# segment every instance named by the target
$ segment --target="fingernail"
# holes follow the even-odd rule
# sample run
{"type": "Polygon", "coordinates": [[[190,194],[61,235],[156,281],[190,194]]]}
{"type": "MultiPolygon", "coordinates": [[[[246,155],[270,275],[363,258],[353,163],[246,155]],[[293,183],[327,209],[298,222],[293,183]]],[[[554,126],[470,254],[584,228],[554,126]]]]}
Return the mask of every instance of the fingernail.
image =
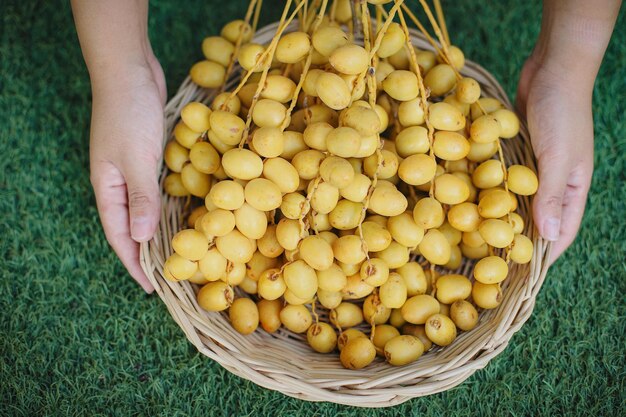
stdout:
{"type": "Polygon", "coordinates": [[[143,284],[141,284],[141,286],[144,291],[147,295],[151,295],[155,290],[153,286],[149,286],[149,287],[143,284]]]}
{"type": "Polygon", "coordinates": [[[150,225],[148,219],[145,217],[138,217],[131,220],[131,236],[134,240],[139,241],[143,241],[147,240],[151,237],[150,234],[150,225]]]}
{"type": "Polygon", "coordinates": [[[550,241],[557,241],[559,237],[560,233],[560,220],[556,218],[550,218],[545,222],[544,229],[545,238],[550,241]]]}

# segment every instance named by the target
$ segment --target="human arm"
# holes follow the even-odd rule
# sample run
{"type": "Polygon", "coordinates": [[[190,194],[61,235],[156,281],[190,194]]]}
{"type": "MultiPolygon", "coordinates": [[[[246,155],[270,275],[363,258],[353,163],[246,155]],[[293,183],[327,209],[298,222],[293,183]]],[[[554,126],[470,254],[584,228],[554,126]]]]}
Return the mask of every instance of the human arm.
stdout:
{"type": "Polygon", "coordinates": [[[160,219],[160,195],[157,180],[157,166],[160,158],[163,133],[163,107],[166,96],[165,82],[162,70],[152,51],[147,32],[148,0],[112,0],[104,2],[96,0],[72,0],[72,9],[83,54],[91,80],[92,92],[92,112],[90,140],[90,161],[91,179],[103,228],[108,241],[132,276],[146,292],[152,292],[153,288],[139,264],[139,242],[150,240],[160,219]]]}
{"type": "Polygon", "coordinates": [[[554,241],[551,262],[555,261],[575,239],[583,214],[593,171],[593,131],[592,98],[594,82],[613,30],[622,0],[544,0],[541,31],[535,47],[522,71],[518,88],[517,101],[518,109],[527,116],[533,147],[538,160],[539,178],[539,188],[533,203],[534,220],[542,236],[548,240],[554,241]]]}

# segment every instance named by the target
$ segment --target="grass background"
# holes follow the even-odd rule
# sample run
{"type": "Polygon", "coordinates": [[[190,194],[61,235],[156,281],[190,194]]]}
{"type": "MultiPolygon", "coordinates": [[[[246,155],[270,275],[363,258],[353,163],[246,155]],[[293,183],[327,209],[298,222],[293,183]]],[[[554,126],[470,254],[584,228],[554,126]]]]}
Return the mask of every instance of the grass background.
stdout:
{"type": "MultiPolygon", "coordinates": [[[[626,298],[625,219],[626,89],[626,15],[623,8],[595,87],[596,170],[587,210],[577,241],[550,271],[530,320],[512,340],[506,351],[459,387],[386,410],[366,411],[332,404],[314,404],[285,397],[234,376],[200,354],[188,343],[158,298],[145,296],[133,282],[108,246],[100,227],[88,178],[88,142],[91,89],[77,41],[68,2],[24,1],[9,0],[0,2],[0,226],[0,416],[65,415],[288,415],[326,416],[387,415],[626,415],[625,327],[626,298]]],[[[531,50],[540,26],[540,1],[465,2],[444,2],[454,41],[464,49],[467,57],[480,62],[497,76],[511,97],[514,93],[520,67],[531,50]]],[[[216,33],[225,22],[244,14],[244,1],[187,1],[183,7],[175,1],[153,0],[150,7],[150,33],[155,51],[164,66],[170,95],[183,80],[190,65],[199,58],[202,37],[216,33]]]]}

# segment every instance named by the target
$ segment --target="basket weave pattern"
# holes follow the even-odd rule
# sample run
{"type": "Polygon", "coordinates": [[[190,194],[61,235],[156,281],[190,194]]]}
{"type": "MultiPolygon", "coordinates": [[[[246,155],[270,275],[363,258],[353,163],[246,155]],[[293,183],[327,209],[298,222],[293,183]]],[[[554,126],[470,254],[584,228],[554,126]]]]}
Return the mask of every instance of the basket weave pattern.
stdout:
{"type": "MultiPolygon", "coordinates": [[[[171,197],[163,192],[161,220],[156,234],[152,240],[141,245],[140,259],[145,272],[174,319],[200,352],[214,360],[233,373],[266,388],[276,390],[293,397],[315,401],[326,401],[364,407],[383,407],[398,404],[415,397],[428,395],[449,389],[459,384],[505,349],[512,336],[529,318],[534,306],[536,296],[546,276],[550,249],[550,245],[539,236],[532,222],[530,198],[520,196],[518,212],[525,220],[525,233],[534,243],[533,260],[528,264],[511,264],[509,278],[502,284],[504,299],[498,308],[481,312],[477,328],[463,333],[447,348],[434,348],[414,363],[400,367],[392,367],[379,358],[367,368],[358,371],[343,369],[336,354],[318,354],[306,344],[305,335],[296,335],[283,328],[272,334],[259,330],[248,336],[242,336],[231,327],[227,314],[206,312],[200,308],[196,300],[197,287],[185,281],[171,282],[163,278],[163,263],[172,252],[171,237],[184,227],[185,199],[171,197]]],[[[183,107],[190,101],[209,102],[215,92],[198,87],[188,77],[165,108],[165,130],[163,146],[168,142],[183,107]]],[[[537,171],[527,128],[522,120],[518,137],[501,141],[506,164],[523,164],[537,171]]],[[[480,83],[483,96],[498,98],[508,109],[512,108],[506,94],[496,81],[485,69],[467,60],[461,74],[474,78],[480,83]]],[[[270,41],[276,30],[277,23],[261,28],[255,35],[255,42],[262,44],[270,41]]],[[[411,30],[413,44],[421,49],[432,49],[421,33],[411,30]]],[[[472,263],[466,261],[459,273],[471,277],[472,263]]],[[[167,173],[164,166],[161,177],[161,185],[167,173]]]]}

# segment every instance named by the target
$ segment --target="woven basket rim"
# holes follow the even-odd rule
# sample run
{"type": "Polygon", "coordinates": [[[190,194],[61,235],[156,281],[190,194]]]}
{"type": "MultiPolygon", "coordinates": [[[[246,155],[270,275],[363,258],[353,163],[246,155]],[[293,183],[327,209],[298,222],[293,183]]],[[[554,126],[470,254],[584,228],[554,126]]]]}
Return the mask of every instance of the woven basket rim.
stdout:
{"type": "MultiPolygon", "coordinates": [[[[443,349],[432,349],[415,363],[402,367],[392,367],[379,360],[363,370],[353,371],[341,368],[336,354],[322,356],[312,351],[302,340],[302,335],[293,335],[285,330],[270,334],[260,330],[248,336],[242,336],[232,329],[226,315],[204,312],[196,302],[194,288],[189,282],[170,282],[162,277],[163,263],[172,251],[170,245],[171,235],[180,229],[183,200],[170,197],[162,192],[162,214],[157,232],[152,240],[140,245],[140,264],[161,299],[190,342],[202,353],[233,373],[266,388],[279,391],[289,396],[311,401],[325,401],[361,407],[385,407],[395,405],[413,398],[432,394],[450,389],[461,383],[505,349],[514,333],[518,331],[531,315],[537,294],[546,277],[551,244],[541,238],[533,224],[528,197],[520,197],[520,210],[526,224],[526,233],[534,243],[533,259],[529,264],[512,266],[510,275],[503,287],[505,296],[501,305],[496,309],[482,312],[479,324],[474,330],[461,333],[453,344],[443,349]],[[287,360],[295,354],[301,355],[302,363],[297,364],[287,360]]],[[[190,101],[207,101],[213,93],[197,86],[187,77],[165,108],[165,129],[163,147],[171,139],[173,127],[180,117],[180,109],[190,101]]],[[[522,161],[536,171],[536,165],[525,120],[520,117],[520,137],[503,141],[503,149],[507,161],[522,161]]],[[[467,60],[462,74],[478,80],[486,96],[499,98],[509,110],[513,108],[505,92],[492,75],[477,63],[467,60]]],[[[270,40],[279,25],[275,22],[258,30],[254,38],[255,42],[264,43],[270,40]]],[[[420,32],[411,29],[412,43],[422,49],[433,50],[420,32]]],[[[161,161],[161,186],[167,170],[161,161]]],[[[296,30],[297,22],[293,22],[287,31],[296,30]]],[[[468,263],[463,270],[466,276],[470,272],[468,263]]]]}

